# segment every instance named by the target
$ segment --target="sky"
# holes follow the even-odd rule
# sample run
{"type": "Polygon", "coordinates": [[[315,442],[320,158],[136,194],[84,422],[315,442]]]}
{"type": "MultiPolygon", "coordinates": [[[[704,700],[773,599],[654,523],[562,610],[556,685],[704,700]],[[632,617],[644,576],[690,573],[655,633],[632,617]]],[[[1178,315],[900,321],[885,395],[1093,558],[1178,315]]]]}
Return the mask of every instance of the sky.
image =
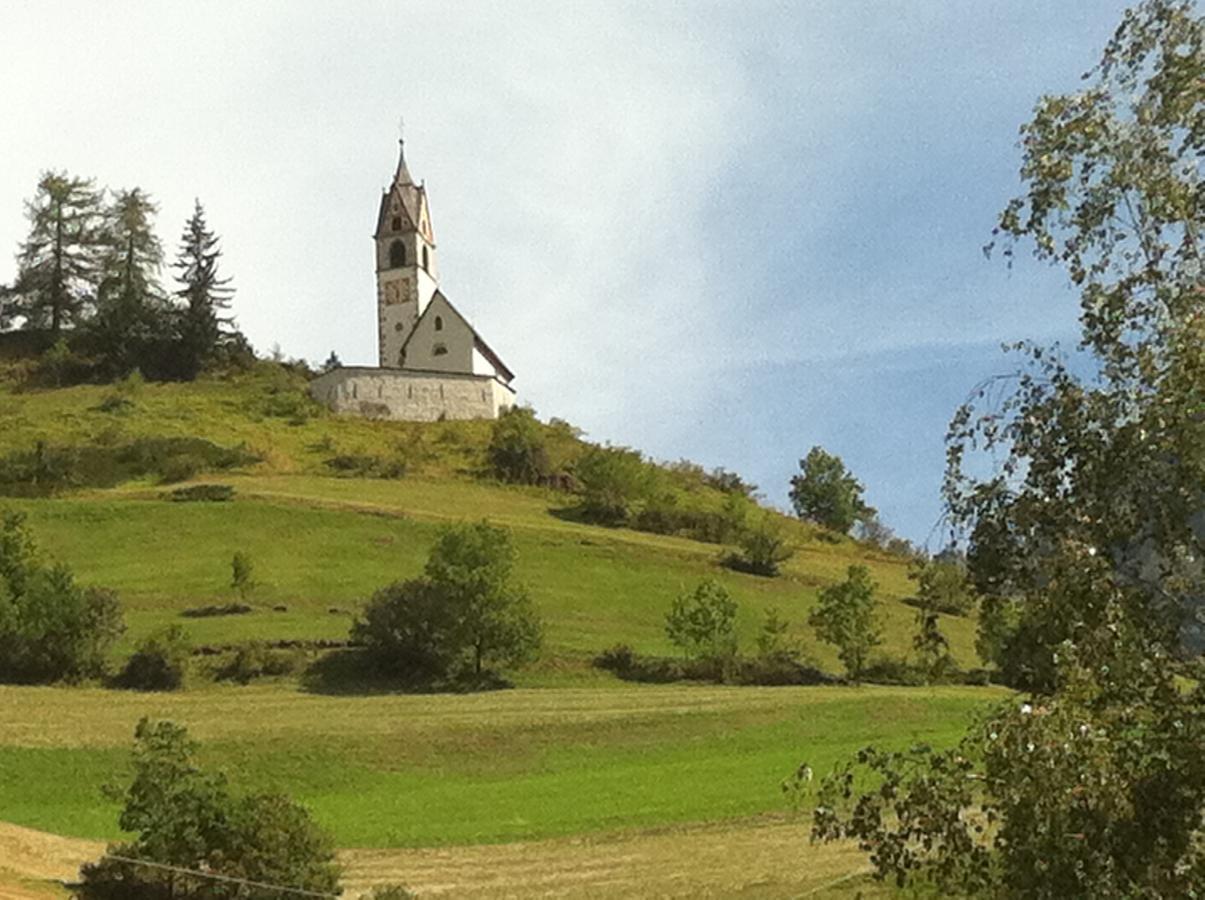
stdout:
{"type": "Polygon", "coordinates": [[[776,504],[786,506],[789,480],[813,444],[842,456],[886,524],[916,542],[933,541],[940,515],[945,426],[977,382],[1013,368],[999,344],[1021,338],[1075,343],[1077,300],[1059,273],[1022,255],[1011,268],[982,254],[999,210],[1019,190],[1017,132],[1041,94],[1075,90],[1119,21],[1125,4],[1113,2],[819,2],[307,2],[8,2],[0,5],[0,282],[11,281],[26,225],[22,208],[45,169],[67,170],[113,189],[141,186],[159,203],[158,230],[170,254],[197,197],[223,242],[223,271],[234,279],[237,322],[258,349],[321,362],[333,349],[347,364],[376,364],[373,230],[379,197],[396,165],[399,119],[404,118],[408,168],[428,187],[443,290],[515,372],[520,401],[581,427],[592,440],[634,446],[659,459],[687,459],[740,472],[776,504]]]}

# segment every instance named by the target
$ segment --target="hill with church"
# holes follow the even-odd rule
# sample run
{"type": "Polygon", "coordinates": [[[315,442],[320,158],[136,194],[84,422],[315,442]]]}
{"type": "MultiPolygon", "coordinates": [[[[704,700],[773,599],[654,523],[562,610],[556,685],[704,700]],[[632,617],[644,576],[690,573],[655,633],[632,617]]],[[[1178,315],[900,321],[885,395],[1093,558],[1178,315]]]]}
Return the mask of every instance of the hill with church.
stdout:
{"type": "MultiPolygon", "coordinates": [[[[0,686],[0,769],[11,776],[0,799],[0,846],[50,846],[77,865],[94,842],[115,837],[116,806],[99,792],[122,768],[132,727],[143,714],[168,715],[189,726],[214,764],[234,770],[248,787],[282,787],[308,807],[342,847],[353,889],[393,876],[423,890],[450,883],[475,896],[505,896],[506,877],[529,883],[529,868],[486,884],[483,871],[504,872],[527,852],[544,878],[566,890],[571,873],[590,860],[612,879],[643,878],[672,892],[700,885],[771,884],[768,896],[793,895],[854,871],[842,850],[823,851],[806,871],[788,863],[806,843],[806,826],[787,820],[776,784],[802,760],[826,766],[871,738],[889,743],[949,742],[992,689],[966,686],[759,687],[676,680],[671,670],[651,670],[652,685],[597,664],[619,644],[650,660],[679,659],[664,626],[675,597],[712,578],[736,600],[739,646],[752,655],[770,609],[787,622],[785,638],[824,674],[842,671],[833,651],[805,625],[821,589],[840,580],[853,562],[867,565],[877,583],[885,624],[883,659],[910,655],[915,613],[905,559],[773,513],[796,551],[775,578],[743,573],[722,564],[731,546],[676,534],[582,522],[573,484],[503,484],[487,467],[495,421],[400,422],[335,415],[309,397],[307,372],[265,360],[245,372],[190,382],[29,388],[11,360],[1,379],[0,509],[21,512],[45,557],[68,564],[82,583],[106,586],[120,599],[127,628],[110,661],[115,670],[150,636],[178,627],[194,648],[183,691],[145,695],[96,683],[50,687],[0,686]],[[464,694],[416,694],[340,671],[350,626],[374,590],[417,573],[445,525],[484,518],[510,531],[517,553],[516,571],[545,623],[545,647],[536,662],[507,673],[511,689],[464,694]],[[665,860],[699,852],[702,827],[728,848],[683,881],[665,881],[665,860]],[[647,854],[647,871],[581,844],[580,835],[628,835],[625,856],[647,854]],[[237,553],[253,565],[252,587],[242,592],[231,585],[231,558],[237,553]],[[447,865],[423,871],[421,848],[443,845],[447,865]]],[[[691,466],[656,466],[684,505],[720,511],[728,494],[691,466]]],[[[584,438],[564,423],[540,423],[554,465],[591,450],[584,438]]],[[[972,622],[956,615],[941,618],[959,664],[973,666],[972,622]]]]}

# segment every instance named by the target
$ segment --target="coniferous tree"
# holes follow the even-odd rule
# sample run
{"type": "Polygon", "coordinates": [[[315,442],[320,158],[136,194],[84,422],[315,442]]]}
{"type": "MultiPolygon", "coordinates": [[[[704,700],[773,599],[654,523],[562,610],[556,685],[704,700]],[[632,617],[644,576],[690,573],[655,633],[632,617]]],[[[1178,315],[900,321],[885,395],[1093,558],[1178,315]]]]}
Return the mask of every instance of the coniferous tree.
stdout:
{"type": "Polygon", "coordinates": [[[233,289],[228,286],[230,279],[218,276],[218,261],[222,251],[218,247],[218,238],[207,226],[202,205],[197,200],[193,214],[186,223],[174,268],[181,271],[175,277],[181,288],[175,292],[186,303],[180,314],[181,367],[187,377],[194,377],[208,364],[214,361],[223,340],[223,326],[232,324],[232,318],[220,314],[229,307],[233,289]]]}
{"type": "Polygon", "coordinates": [[[18,254],[18,277],[11,290],[12,298],[8,305],[9,314],[23,318],[25,328],[48,329],[56,336],[65,327],[77,324],[94,298],[98,274],[98,250],[103,238],[101,197],[92,180],[72,177],[63,172],[45,172],[41,178],[35,197],[25,205],[31,229],[18,254]]]}
{"type": "Polygon", "coordinates": [[[117,192],[108,211],[105,236],[106,247],[101,262],[102,277],[98,294],[97,313],[92,325],[104,364],[114,376],[124,374],[136,368],[146,368],[152,343],[166,332],[166,306],[158,276],[163,262],[162,247],[152,228],[156,207],[145,192],[136,189],[117,192]]]}

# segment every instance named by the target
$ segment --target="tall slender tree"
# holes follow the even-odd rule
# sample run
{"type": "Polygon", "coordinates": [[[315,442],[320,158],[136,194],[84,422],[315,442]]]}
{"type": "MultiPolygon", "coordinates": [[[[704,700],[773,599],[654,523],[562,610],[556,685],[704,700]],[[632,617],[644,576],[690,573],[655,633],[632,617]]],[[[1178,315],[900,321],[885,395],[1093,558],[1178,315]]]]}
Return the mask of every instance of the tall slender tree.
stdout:
{"type": "Polygon", "coordinates": [[[11,313],[23,319],[26,328],[48,328],[56,337],[64,327],[76,325],[94,299],[98,273],[98,251],[103,241],[101,196],[90,179],[72,177],[63,172],[43,173],[34,198],[26,203],[26,213],[31,229],[18,254],[18,277],[12,289],[11,313]]]}
{"type": "Polygon", "coordinates": [[[144,365],[151,343],[165,331],[166,309],[159,275],[163,262],[162,246],[152,229],[157,208],[148,195],[139,188],[117,192],[107,212],[105,252],[101,260],[102,276],[98,293],[97,313],[92,325],[102,357],[112,374],[122,374],[144,365]]]}
{"type": "Polygon", "coordinates": [[[174,277],[181,287],[175,294],[186,303],[180,315],[181,363],[186,377],[194,377],[217,356],[225,333],[223,326],[230,326],[234,320],[221,314],[229,308],[233,290],[229,285],[230,279],[218,276],[218,261],[222,251],[218,247],[218,238],[207,226],[202,205],[197,199],[193,215],[186,223],[176,261],[173,265],[180,272],[174,277]]]}

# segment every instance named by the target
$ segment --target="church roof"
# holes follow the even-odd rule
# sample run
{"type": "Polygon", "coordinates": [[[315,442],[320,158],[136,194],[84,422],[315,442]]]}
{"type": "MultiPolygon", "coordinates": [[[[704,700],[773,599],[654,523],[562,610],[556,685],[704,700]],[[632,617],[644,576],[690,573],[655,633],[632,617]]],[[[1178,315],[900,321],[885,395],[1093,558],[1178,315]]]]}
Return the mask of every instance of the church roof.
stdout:
{"type": "Polygon", "coordinates": [[[410,342],[418,331],[418,326],[431,312],[436,300],[442,300],[449,310],[460,319],[473,335],[475,348],[497,369],[507,383],[515,378],[514,374],[505,364],[497,354],[485,341],[464,315],[455,307],[442,291],[437,289],[424,311],[415,322],[401,348],[403,355],[410,342]]]}

